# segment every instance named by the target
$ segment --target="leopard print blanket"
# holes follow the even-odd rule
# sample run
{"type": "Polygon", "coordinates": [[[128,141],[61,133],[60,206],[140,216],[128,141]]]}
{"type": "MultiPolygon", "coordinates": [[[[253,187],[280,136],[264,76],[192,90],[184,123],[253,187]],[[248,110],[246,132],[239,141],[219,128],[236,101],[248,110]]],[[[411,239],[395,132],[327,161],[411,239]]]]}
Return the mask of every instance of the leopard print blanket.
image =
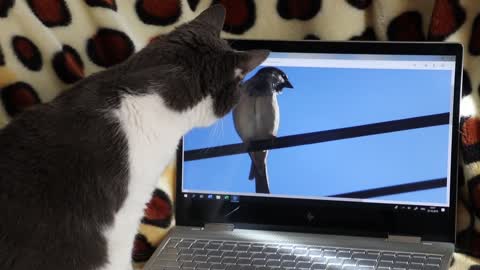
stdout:
{"type": "MultiPolygon", "coordinates": [[[[463,97],[461,102],[462,124],[462,164],[460,170],[460,182],[458,216],[458,251],[451,269],[480,269],[479,262],[475,258],[480,256],[480,122],[477,112],[479,103],[480,79],[480,3],[475,0],[240,0],[27,0],[0,0],[0,126],[4,125],[15,115],[34,104],[48,101],[77,81],[93,73],[121,62],[144,46],[153,38],[159,34],[167,32],[180,23],[188,21],[211,4],[221,2],[227,7],[227,15],[223,36],[227,38],[281,39],[290,40],[307,39],[340,40],[453,41],[463,43],[465,50],[465,64],[463,82],[463,97]]],[[[146,208],[134,245],[133,260],[135,268],[141,268],[174,222],[172,210],[174,181],[174,166],[166,170],[146,208]]]]}

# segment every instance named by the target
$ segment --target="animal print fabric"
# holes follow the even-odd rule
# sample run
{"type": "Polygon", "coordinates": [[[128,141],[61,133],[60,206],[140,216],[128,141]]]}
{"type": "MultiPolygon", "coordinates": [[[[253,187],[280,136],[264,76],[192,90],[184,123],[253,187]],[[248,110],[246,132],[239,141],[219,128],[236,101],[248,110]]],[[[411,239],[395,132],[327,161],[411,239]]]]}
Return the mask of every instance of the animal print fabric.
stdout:
{"type": "MultiPolygon", "coordinates": [[[[458,249],[451,269],[480,269],[475,258],[480,256],[480,120],[477,110],[480,100],[480,2],[475,0],[232,0],[0,0],[0,126],[4,125],[14,116],[30,106],[50,100],[74,83],[91,74],[121,62],[143,47],[159,34],[168,32],[179,24],[190,20],[211,4],[221,2],[227,7],[227,16],[222,36],[229,38],[277,39],[291,40],[306,39],[337,40],[446,41],[462,42],[465,50],[465,64],[461,105],[462,119],[462,154],[463,162],[460,169],[460,183],[458,215],[458,249]]],[[[134,245],[132,258],[136,268],[141,268],[174,222],[173,211],[174,165],[167,168],[146,208],[134,245]]]]}

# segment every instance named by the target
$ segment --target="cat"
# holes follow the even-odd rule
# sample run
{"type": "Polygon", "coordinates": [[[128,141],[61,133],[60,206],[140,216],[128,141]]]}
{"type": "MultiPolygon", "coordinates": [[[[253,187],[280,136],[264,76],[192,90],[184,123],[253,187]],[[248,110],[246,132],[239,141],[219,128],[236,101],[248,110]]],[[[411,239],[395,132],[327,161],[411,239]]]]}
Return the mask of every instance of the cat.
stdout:
{"type": "Polygon", "coordinates": [[[265,50],[235,51],[220,36],[225,17],[225,9],[220,5],[213,5],[190,22],[180,25],[171,32],[160,37],[122,63],[82,80],[50,102],[26,110],[13,119],[0,133],[0,269],[21,270],[116,270],[131,269],[131,251],[138,224],[156,183],[164,168],[173,157],[182,136],[193,128],[211,125],[231,111],[238,101],[243,77],[264,61],[270,52],[265,50]]]}

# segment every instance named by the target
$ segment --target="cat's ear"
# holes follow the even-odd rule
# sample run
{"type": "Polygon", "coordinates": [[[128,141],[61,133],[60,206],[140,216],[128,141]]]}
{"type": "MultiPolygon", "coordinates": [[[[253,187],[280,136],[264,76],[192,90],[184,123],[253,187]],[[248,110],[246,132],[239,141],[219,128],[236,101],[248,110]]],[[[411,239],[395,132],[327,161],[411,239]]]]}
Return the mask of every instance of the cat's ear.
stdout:
{"type": "Polygon", "coordinates": [[[216,36],[220,36],[221,31],[222,31],[225,19],[226,14],[226,10],[223,5],[219,4],[215,4],[210,7],[202,12],[202,13],[195,18],[193,22],[201,22],[201,23],[209,25],[215,33],[216,36]]]}
{"type": "Polygon", "coordinates": [[[254,69],[267,59],[271,51],[265,50],[251,50],[249,51],[243,51],[235,52],[236,62],[235,72],[235,76],[242,78],[248,73],[254,69]]]}

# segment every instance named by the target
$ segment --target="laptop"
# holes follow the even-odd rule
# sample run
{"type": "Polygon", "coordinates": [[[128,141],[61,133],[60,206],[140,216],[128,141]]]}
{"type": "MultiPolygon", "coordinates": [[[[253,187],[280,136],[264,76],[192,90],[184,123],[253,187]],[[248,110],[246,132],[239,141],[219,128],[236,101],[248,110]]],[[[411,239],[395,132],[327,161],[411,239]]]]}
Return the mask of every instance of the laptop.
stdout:
{"type": "MultiPolygon", "coordinates": [[[[249,105],[264,113],[275,113],[276,128],[274,136],[262,139],[241,139],[236,122],[240,116],[230,113],[212,127],[193,130],[182,138],[178,151],[176,189],[176,227],[172,229],[150,259],[145,269],[254,270],[292,269],[333,270],[363,269],[394,270],[420,269],[431,270],[447,269],[454,251],[456,210],[459,106],[462,75],[462,45],[450,43],[407,43],[231,40],[232,47],[241,50],[261,48],[273,51],[267,60],[244,79],[245,89],[261,72],[277,70],[269,75],[284,84],[287,79],[291,86],[261,95],[248,94],[247,98],[270,98],[271,102],[249,105]],[[263,153],[264,166],[262,170],[257,153],[263,153]]],[[[276,83],[269,80],[262,87],[274,87],[276,83]]]]}

